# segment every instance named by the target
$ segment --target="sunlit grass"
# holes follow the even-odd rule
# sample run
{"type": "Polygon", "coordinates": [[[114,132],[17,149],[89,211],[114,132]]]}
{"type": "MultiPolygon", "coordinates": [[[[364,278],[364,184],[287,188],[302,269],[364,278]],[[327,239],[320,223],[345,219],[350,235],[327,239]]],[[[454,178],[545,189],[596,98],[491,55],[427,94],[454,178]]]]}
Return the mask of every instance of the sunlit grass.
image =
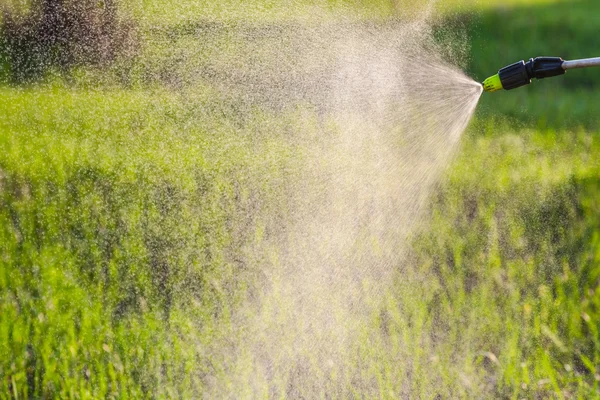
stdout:
{"type": "Polygon", "coordinates": [[[251,1],[228,0],[220,1],[206,1],[184,0],[175,3],[163,0],[156,1],[140,0],[128,2],[123,3],[139,18],[149,24],[168,25],[205,20],[230,21],[273,21],[300,20],[308,23],[320,21],[328,21],[360,19],[376,19],[401,18],[435,9],[439,12],[455,13],[462,12],[484,11],[497,8],[508,9],[518,6],[542,6],[554,3],[565,2],[565,0],[492,0],[488,1],[478,0],[441,0],[437,1],[421,0],[412,1],[398,0],[312,0],[290,1],[261,0],[251,1]]]}
{"type": "MultiPolygon", "coordinates": [[[[243,287],[252,287],[255,277],[223,264],[220,251],[235,251],[241,240],[255,241],[262,223],[255,219],[245,237],[232,238],[227,220],[248,217],[249,196],[262,197],[266,208],[254,216],[268,217],[284,204],[275,187],[282,166],[291,166],[299,151],[276,132],[294,127],[300,115],[280,115],[281,121],[256,139],[256,122],[275,115],[258,113],[244,122],[211,117],[202,111],[207,107],[228,107],[213,97],[197,97],[195,105],[164,92],[76,92],[59,88],[50,90],[3,90],[2,169],[2,242],[6,252],[1,261],[1,344],[5,357],[0,367],[9,380],[2,380],[1,392],[64,397],[74,392],[87,399],[107,395],[136,398],[149,390],[163,398],[175,393],[202,394],[204,382],[200,377],[209,360],[195,357],[200,342],[208,346],[225,341],[229,333],[226,310],[243,297],[243,287]],[[150,268],[152,257],[200,257],[192,270],[173,259],[167,284],[177,291],[167,307],[168,294],[150,268]],[[195,275],[203,289],[199,295],[185,282],[195,275]],[[206,248],[213,261],[194,252],[206,248]]],[[[559,390],[589,396],[595,392],[595,370],[600,353],[593,333],[597,326],[598,192],[600,146],[593,134],[580,130],[555,132],[546,130],[496,131],[497,126],[481,121],[466,139],[461,154],[439,190],[424,228],[415,240],[412,258],[370,323],[364,326],[363,340],[348,352],[344,368],[353,374],[332,380],[332,388],[360,383],[373,395],[394,397],[407,391],[423,396],[480,397],[495,393],[499,396],[553,393],[559,390]]],[[[241,369],[237,377],[218,375],[224,383],[254,371],[241,369]]],[[[284,377],[272,384],[287,387],[284,377]]]]}
{"type": "MultiPolygon", "coordinates": [[[[42,87],[0,88],[0,398],[189,398],[202,396],[209,376],[216,376],[225,386],[237,379],[255,377],[250,356],[241,351],[239,376],[228,376],[222,361],[206,349],[231,342],[231,310],[250,295],[246,292],[265,279],[231,259],[244,259],[246,247],[258,244],[287,209],[286,185],[302,163],[303,148],[289,139],[296,128],[318,136],[324,117],[301,105],[291,112],[251,107],[235,96],[205,84],[177,92],[158,83],[121,86],[108,73],[98,88],[97,74],[81,72],[73,87],[59,79],[42,87]]],[[[331,386],[355,397],[390,398],[508,398],[597,397],[600,362],[600,225],[600,146],[597,135],[598,72],[572,71],[566,76],[538,83],[520,91],[487,95],[457,157],[433,197],[421,230],[413,238],[411,254],[391,290],[370,302],[381,301],[343,362],[348,375],[331,377],[331,386]]],[[[596,2],[510,1],[464,1],[438,3],[451,14],[476,10],[471,46],[471,73],[480,78],[517,59],[539,55],[598,56],[595,23],[599,14],[596,2]]],[[[279,21],[291,18],[385,18],[402,14],[402,7],[391,1],[319,2],[227,2],[137,2],[133,11],[148,24],[168,26],[201,20],[279,21]]],[[[246,395],[270,393],[270,384],[285,392],[288,375],[275,382],[259,381],[246,395]]],[[[184,38],[172,54],[194,52],[194,40],[184,38]]],[[[275,306],[286,306],[286,298],[274,298],[275,306]]],[[[149,49],[147,53],[165,55],[165,49],[149,49]]],[[[217,61],[227,64],[227,53],[217,61]]]]}
{"type": "Polygon", "coordinates": [[[4,250],[0,262],[0,331],[2,356],[0,363],[0,395],[70,397],[98,398],[108,396],[139,398],[142,392],[162,397],[202,392],[198,376],[208,361],[196,365],[196,346],[213,341],[219,333],[216,327],[238,294],[234,288],[245,278],[222,258],[225,250],[232,255],[243,250],[235,245],[254,238],[254,226],[244,232],[237,228],[235,238],[229,222],[232,217],[240,224],[249,217],[259,224],[261,216],[277,217],[269,204],[250,213],[252,198],[257,195],[284,211],[285,201],[275,199],[283,180],[282,165],[290,148],[276,130],[258,139],[252,126],[264,116],[245,115],[244,129],[234,129],[235,119],[223,120],[206,113],[207,106],[215,111],[227,103],[195,92],[193,104],[167,92],[81,92],[57,88],[53,89],[2,89],[0,128],[1,241],[4,250]],[[223,287],[234,294],[229,296],[222,292],[223,287]]]}

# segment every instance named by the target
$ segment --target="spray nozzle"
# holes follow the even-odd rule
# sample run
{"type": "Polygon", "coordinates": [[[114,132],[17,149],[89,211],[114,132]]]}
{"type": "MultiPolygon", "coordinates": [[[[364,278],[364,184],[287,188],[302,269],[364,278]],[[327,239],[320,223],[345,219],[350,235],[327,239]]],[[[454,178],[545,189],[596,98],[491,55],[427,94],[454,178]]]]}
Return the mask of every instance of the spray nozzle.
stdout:
{"type": "Polygon", "coordinates": [[[541,79],[561,75],[566,72],[563,59],[559,57],[538,57],[527,62],[523,60],[505,67],[499,70],[498,74],[486,79],[483,83],[484,91],[489,92],[497,91],[502,89],[507,90],[511,90],[531,83],[532,78],[541,79]]]}

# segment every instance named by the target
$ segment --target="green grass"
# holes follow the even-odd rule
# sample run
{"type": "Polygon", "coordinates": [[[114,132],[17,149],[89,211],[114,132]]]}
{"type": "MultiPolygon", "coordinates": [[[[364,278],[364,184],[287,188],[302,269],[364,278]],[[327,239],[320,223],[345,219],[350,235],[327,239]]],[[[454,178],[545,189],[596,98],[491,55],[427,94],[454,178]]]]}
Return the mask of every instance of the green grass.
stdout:
{"type": "MultiPolygon", "coordinates": [[[[432,210],[431,225],[416,241],[417,265],[432,278],[422,286],[423,296],[431,298],[428,304],[430,322],[444,344],[440,350],[448,363],[458,360],[448,373],[459,374],[462,368],[473,388],[491,386],[495,397],[519,398],[576,395],[586,399],[598,396],[595,372],[599,356],[597,304],[599,247],[598,196],[600,188],[597,177],[600,171],[597,161],[599,146],[594,134],[583,131],[565,132],[520,130],[497,137],[475,137],[466,144],[462,154],[439,191],[432,210]]],[[[477,396],[491,396],[483,392],[477,396]]]]}
{"type": "MultiPolygon", "coordinates": [[[[98,72],[78,71],[72,87],[59,80],[29,88],[2,87],[0,103],[0,398],[201,398],[212,375],[228,382],[223,361],[209,350],[217,343],[229,343],[232,312],[261,277],[244,262],[249,248],[260,245],[270,228],[286,218],[288,185],[300,174],[305,148],[291,138],[294,130],[316,133],[328,128],[317,113],[304,106],[283,110],[260,108],[242,97],[194,80],[193,90],[173,90],[154,75],[179,76],[178,67],[162,62],[195,51],[201,69],[208,58],[216,66],[229,62],[213,56],[229,43],[226,23],[219,43],[194,49],[195,42],[184,34],[171,41],[153,35],[184,29],[198,19],[284,20],[291,15],[279,2],[255,2],[251,10],[235,8],[237,2],[168,2],[143,2],[131,12],[161,26],[147,31],[152,46],[143,51],[157,64],[134,65],[120,82],[109,73],[98,86],[98,72]]],[[[600,145],[598,138],[599,71],[577,71],[512,92],[485,95],[459,155],[435,193],[423,228],[415,235],[409,261],[345,360],[351,375],[332,378],[332,388],[344,387],[339,396],[442,398],[598,398],[600,369],[600,145]],[[369,393],[352,392],[368,386],[369,393]]],[[[471,39],[469,73],[481,80],[512,61],[539,55],[559,55],[569,59],[599,55],[600,45],[596,39],[600,6],[593,1],[545,2],[523,0],[501,8],[490,2],[476,12],[468,1],[442,3],[471,39]]],[[[399,13],[393,2],[337,2],[315,3],[329,18],[357,16],[378,19],[399,13]]],[[[314,4],[305,3],[297,15],[309,16],[314,4]]]]}
{"type": "Polygon", "coordinates": [[[243,266],[231,264],[266,218],[274,218],[285,209],[285,199],[280,199],[285,171],[281,164],[290,148],[276,126],[256,137],[256,124],[266,117],[257,113],[243,114],[245,122],[218,118],[236,106],[207,93],[190,103],[176,95],[141,92],[82,92],[60,89],[3,90],[1,105],[1,207],[3,255],[1,262],[0,341],[4,355],[0,362],[0,396],[100,397],[139,398],[142,394],[171,397],[176,393],[199,393],[200,384],[193,379],[209,361],[198,362],[191,348],[217,339],[216,323],[228,318],[228,310],[246,279],[243,266]],[[268,204],[259,207],[252,198],[258,195],[268,204]]]}

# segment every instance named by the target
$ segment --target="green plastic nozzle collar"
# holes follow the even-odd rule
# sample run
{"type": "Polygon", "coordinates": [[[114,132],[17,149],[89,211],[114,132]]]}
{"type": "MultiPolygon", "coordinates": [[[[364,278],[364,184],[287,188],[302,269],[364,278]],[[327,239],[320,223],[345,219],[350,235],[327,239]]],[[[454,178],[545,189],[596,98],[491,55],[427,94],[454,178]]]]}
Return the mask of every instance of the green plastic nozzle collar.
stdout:
{"type": "Polygon", "coordinates": [[[490,77],[486,79],[483,83],[483,85],[484,91],[489,92],[493,92],[498,91],[503,89],[502,83],[499,74],[490,77]]]}

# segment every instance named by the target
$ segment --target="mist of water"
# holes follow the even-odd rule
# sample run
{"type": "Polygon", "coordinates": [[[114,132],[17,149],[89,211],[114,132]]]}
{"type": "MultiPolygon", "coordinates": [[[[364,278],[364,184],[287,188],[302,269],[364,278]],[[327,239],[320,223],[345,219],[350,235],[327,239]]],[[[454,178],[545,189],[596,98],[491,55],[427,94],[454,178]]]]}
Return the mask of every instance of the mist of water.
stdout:
{"type": "MultiPolygon", "coordinates": [[[[240,64],[229,64],[215,81],[226,90],[244,93],[248,101],[279,109],[293,108],[297,104],[311,104],[320,119],[320,136],[295,131],[292,138],[307,155],[291,186],[291,210],[283,223],[276,227],[260,245],[248,250],[248,265],[260,271],[261,284],[234,314],[228,343],[216,343],[211,351],[219,365],[207,380],[210,397],[287,397],[292,398],[343,397],[355,393],[366,393],[377,384],[360,379],[360,358],[356,359],[356,348],[372,314],[377,312],[383,293],[393,289],[393,279],[402,279],[408,237],[417,229],[430,194],[458,148],[461,137],[476,107],[483,88],[441,57],[442,50],[432,38],[427,15],[413,20],[376,26],[364,24],[339,24],[314,27],[272,26],[242,32],[240,40],[254,43],[239,55],[240,64]]],[[[198,76],[209,76],[215,69],[205,66],[196,70],[198,76]]],[[[218,54],[211,62],[219,64],[218,54]]],[[[399,361],[410,365],[410,358],[399,361]]]]}

